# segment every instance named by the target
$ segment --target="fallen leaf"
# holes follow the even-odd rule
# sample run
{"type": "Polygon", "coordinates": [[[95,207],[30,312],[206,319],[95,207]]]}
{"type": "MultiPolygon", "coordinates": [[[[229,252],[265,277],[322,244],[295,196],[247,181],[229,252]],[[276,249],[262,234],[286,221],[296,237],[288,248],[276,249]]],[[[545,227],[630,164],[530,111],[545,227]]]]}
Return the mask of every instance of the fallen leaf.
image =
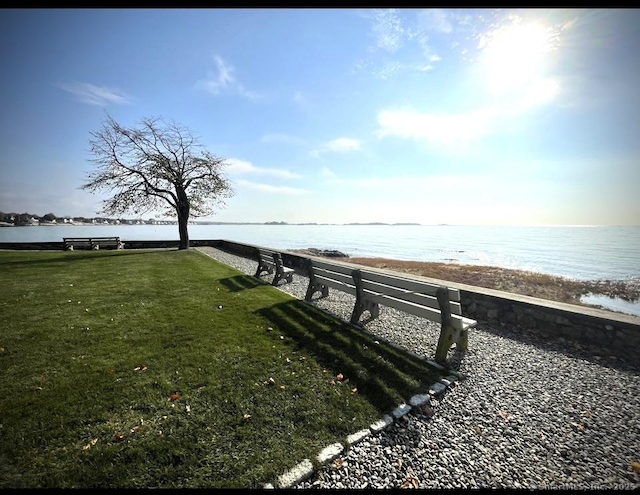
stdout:
{"type": "Polygon", "coordinates": [[[124,436],[123,434],[118,432],[118,433],[115,434],[113,439],[118,442],[123,441],[125,437],[124,436]]]}
{"type": "Polygon", "coordinates": [[[498,415],[504,419],[506,421],[508,420],[511,415],[510,414],[510,413],[502,411],[498,411],[498,415]]]}
{"type": "Polygon", "coordinates": [[[290,358],[287,357],[286,360],[287,363],[290,363],[291,362],[290,358]]]}
{"type": "Polygon", "coordinates": [[[419,486],[419,481],[416,477],[411,477],[403,483],[402,488],[418,488],[419,486]]]}
{"type": "Polygon", "coordinates": [[[281,385],[280,388],[280,389],[284,390],[285,389],[285,385],[281,385]]]}
{"type": "Polygon", "coordinates": [[[343,464],[343,459],[341,458],[336,458],[334,461],[334,465],[336,468],[340,468],[343,464]]]}
{"type": "Polygon", "coordinates": [[[137,433],[137,432],[139,428],[139,426],[136,426],[130,429],[130,433],[137,433]]]}
{"type": "Polygon", "coordinates": [[[353,387],[355,388],[352,388],[351,392],[354,394],[357,394],[358,390],[357,387],[353,387]]]}
{"type": "Polygon", "coordinates": [[[179,399],[180,398],[179,394],[175,393],[170,396],[170,400],[175,401],[179,399]]]}
{"type": "Polygon", "coordinates": [[[186,404],[185,409],[187,413],[191,412],[191,408],[190,405],[187,405],[186,404]]]}
{"type": "Polygon", "coordinates": [[[97,437],[96,439],[92,439],[88,444],[83,447],[83,450],[87,450],[94,446],[98,441],[97,437]]]}
{"type": "Polygon", "coordinates": [[[342,373],[340,373],[336,375],[336,379],[339,381],[343,381],[344,377],[342,373]]]}
{"type": "Polygon", "coordinates": [[[636,461],[632,461],[630,464],[631,467],[634,471],[639,472],[640,472],[640,462],[636,461]]]}
{"type": "Polygon", "coordinates": [[[251,414],[250,414],[247,413],[243,415],[243,419],[246,420],[247,420],[251,418],[251,414]]]}
{"type": "Polygon", "coordinates": [[[145,365],[141,365],[137,367],[133,370],[136,371],[143,371],[147,370],[147,367],[145,365]]]}

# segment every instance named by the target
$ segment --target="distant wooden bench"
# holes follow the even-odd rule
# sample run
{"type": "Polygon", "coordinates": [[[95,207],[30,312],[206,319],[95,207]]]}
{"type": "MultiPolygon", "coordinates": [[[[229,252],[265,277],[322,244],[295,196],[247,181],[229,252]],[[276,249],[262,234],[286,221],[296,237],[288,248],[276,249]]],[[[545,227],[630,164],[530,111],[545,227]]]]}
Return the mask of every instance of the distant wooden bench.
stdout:
{"type": "Polygon", "coordinates": [[[468,330],[478,323],[474,320],[463,317],[459,290],[399,276],[366,270],[356,269],[350,266],[313,259],[308,259],[309,284],[305,297],[305,301],[310,301],[316,292],[321,292],[321,297],[327,297],[329,287],[354,295],[356,299],[350,322],[359,326],[362,313],[367,310],[373,319],[379,317],[379,305],[385,305],[428,320],[441,323],[441,330],[435,354],[435,361],[445,364],[448,351],[454,342],[457,350],[466,351],[468,346],[468,330]]]}
{"type": "Polygon", "coordinates": [[[280,280],[285,279],[288,283],[292,282],[292,278],[295,271],[294,269],[284,266],[280,252],[258,248],[258,266],[254,276],[259,277],[264,272],[271,274],[275,272],[274,278],[271,285],[276,286],[280,280]]]}
{"type": "Polygon", "coordinates": [[[76,237],[72,238],[63,238],[64,246],[65,250],[73,250],[76,248],[86,248],[94,250],[98,250],[101,247],[109,247],[117,249],[123,249],[125,245],[121,242],[119,237],[76,237]]]}

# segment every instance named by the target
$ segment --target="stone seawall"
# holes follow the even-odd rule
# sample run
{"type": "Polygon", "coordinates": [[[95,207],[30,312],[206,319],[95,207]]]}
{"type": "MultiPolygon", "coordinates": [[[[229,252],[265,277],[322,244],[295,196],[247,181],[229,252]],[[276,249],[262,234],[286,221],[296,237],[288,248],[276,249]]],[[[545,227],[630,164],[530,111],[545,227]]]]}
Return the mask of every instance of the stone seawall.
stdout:
{"type": "MultiPolygon", "coordinates": [[[[535,333],[542,337],[560,337],[585,345],[598,347],[604,352],[623,357],[640,365],[640,317],[593,308],[574,305],[475,287],[459,287],[464,315],[480,321],[490,321],[505,325],[517,331],[535,333]]],[[[448,284],[456,287],[462,284],[448,284]]]]}

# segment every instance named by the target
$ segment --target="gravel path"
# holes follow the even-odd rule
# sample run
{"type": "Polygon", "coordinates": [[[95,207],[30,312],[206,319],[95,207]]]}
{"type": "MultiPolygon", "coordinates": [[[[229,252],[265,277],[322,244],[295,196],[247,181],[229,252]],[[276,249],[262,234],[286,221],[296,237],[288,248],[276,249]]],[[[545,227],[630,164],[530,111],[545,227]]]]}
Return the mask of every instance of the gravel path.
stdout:
{"type": "MultiPolygon", "coordinates": [[[[469,333],[469,350],[456,368],[468,377],[448,390],[441,400],[432,402],[435,414],[429,417],[412,411],[383,431],[369,436],[349,449],[343,456],[299,484],[295,488],[528,488],[551,489],[640,489],[640,467],[640,370],[610,356],[596,356],[593,351],[559,338],[553,341],[514,333],[507,328],[480,323],[469,333]]],[[[379,318],[364,324],[368,331],[426,358],[433,358],[439,330],[438,325],[383,307],[379,318]]],[[[348,321],[354,301],[352,296],[330,289],[329,298],[313,300],[313,304],[348,321]]],[[[200,251],[247,274],[254,275],[258,262],[209,247],[201,247],[200,251]]],[[[308,282],[306,276],[296,273],[293,282],[277,287],[299,299],[304,298],[308,282]]]]}

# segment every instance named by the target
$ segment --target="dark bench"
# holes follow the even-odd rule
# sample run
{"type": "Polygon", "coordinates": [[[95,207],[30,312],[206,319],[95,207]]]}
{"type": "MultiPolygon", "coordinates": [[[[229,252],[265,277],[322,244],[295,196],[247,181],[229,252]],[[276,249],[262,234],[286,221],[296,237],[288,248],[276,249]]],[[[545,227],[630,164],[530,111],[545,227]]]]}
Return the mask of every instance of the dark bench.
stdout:
{"type": "Polygon", "coordinates": [[[285,266],[282,260],[281,253],[274,251],[258,248],[258,266],[254,276],[259,278],[262,273],[265,272],[271,274],[275,273],[274,278],[271,285],[276,286],[282,278],[288,282],[292,282],[292,278],[295,270],[285,266]]]}
{"type": "Polygon", "coordinates": [[[314,294],[319,291],[322,297],[327,297],[329,287],[354,295],[356,300],[350,320],[352,324],[359,325],[362,314],[367,310],[373,319],[379,316],[379,305],[389,306],[407,313],[441,323],[441,330],[435,356],[436,362],[445,363],[450,346],[455,342],[457,350],[466,351],[468,344],[468,330],[478,323],[474,320],[463,317],[460,302],[459,290],[417,280],[370,270],[355,269],[351,266],[312,259],[308,259],[309,284],[305,297],[305,301],[311,301],[314,294]]]}
{"type": "Polygon", "coordinates": [[[118,249],[123,249],[125,245],[121,242],[119,237],[74,237],[72,238],[63,238],[64,246],[64,250],[73,250],[76,248],[83,248],[97,250],[101,247],[108,247],[118,249]]]}

